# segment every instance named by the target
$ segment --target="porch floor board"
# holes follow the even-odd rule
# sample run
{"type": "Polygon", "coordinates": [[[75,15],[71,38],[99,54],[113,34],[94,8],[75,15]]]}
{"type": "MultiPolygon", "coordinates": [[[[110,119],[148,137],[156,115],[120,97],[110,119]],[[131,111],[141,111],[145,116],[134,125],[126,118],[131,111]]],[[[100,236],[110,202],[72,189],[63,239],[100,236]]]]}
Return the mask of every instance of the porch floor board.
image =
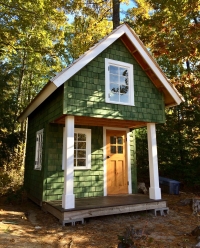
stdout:
{"type": "Polygon", "coordinates": [[[79,198],[75,198],[75,208],[71,209],[62,209],[62,201],[56,201],[44,202],[42,206],[43,210],[49,212],[60,220],[63,224],[71,222],[72,224],[78,221],[84,221],[84,218],[90,218],[92,217],[108,215],[139,211],[152,210],[160,208],[166,208],[166,200],[155,200],[149,199],[149,195],[135,194],[128,194],[126,195],[118,195],[97,197],[79,198]]]}

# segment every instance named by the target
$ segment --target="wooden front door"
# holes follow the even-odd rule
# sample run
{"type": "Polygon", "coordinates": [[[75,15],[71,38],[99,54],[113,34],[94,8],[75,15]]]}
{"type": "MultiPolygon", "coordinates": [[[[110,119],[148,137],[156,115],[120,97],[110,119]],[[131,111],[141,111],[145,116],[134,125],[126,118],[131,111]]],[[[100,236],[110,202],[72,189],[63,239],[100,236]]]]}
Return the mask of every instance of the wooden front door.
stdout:
{"type": "Polygon", "coordinates": [[[107,130],[106,135],[106,146],[107,168],[107,193],[108,195],[119,194],[127,194],[128,192],[127,168],[126,157],[126,132],[124,131],[112,130],[107,130]]]}

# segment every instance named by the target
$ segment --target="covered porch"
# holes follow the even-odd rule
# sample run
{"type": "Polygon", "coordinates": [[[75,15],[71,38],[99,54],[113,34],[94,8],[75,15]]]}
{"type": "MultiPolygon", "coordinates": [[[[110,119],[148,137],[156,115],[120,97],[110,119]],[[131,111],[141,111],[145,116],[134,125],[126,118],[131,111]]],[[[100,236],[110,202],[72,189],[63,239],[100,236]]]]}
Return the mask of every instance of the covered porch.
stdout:
{"type": "Polygon", "coordinates": [[[42,207],[43,210],[48,212],[55,216],[64,225],[67,223],[72,223],[73,226],[76,222],[80,222],[84,223],[84,218],[90,218],[100,216],[119,214],[133,212],[155,210],[166,210],[167,205],[165,200],[157,200],[149,199],[149,195],[135,194],[129,194],[125,195],[118,195],[97,197],[77,198],[75,200],[75,207],[71,209],[64,209],[62,206],[62,201],[57,201],[43,202],[42,207]]]}
{"type": "MultiPolygon", "coordinates": [[[[109,197],[108,195],[128,194],[132,194],[131,181],[131,169],[129,149],[130,146],[129,131],[140,127],[147,126],[148,141],[149,161],[150,189],[149,187],[149,198],[145,196],[144,200],[161,200],[161,191],[159,186],[158,171],[157,149],[155,123],[148,123],[144,122],[130,121],[110,119],[99,118],[85,117],[81,117],[66,115],[61,116],[61,117],[54,121],[54,123],[65,124],[65,130],[63,136],[63,159],[64,181],[64,192],[62,198],[62,204],[60,203],[63,209],[67,211],[73,209],[80,209],[79,205],[79,200],[75,200],[75,196],[73,191],[74,179],[74,131],[75,125],[79,125],[102,126],[104,131],[103,132],[103,150],[104,184],[104,197],[109,197]],[[120,130],[124,129],[126,132],[126,137],[127,143],[126,147],[127,153],[125,156],[127,161],[127,177],[126,182],[127,191],[125,192],[111,193],[107,191],[108,185],[107,166],[107,159],[111,157],[108,155],[106,145],[106,131],[110,129],[116,129],[120,130]]],[[[84,203],[85,199],[80,201],[84,203]]],[[[88,207],[87,203],[84,204],[88,207]]],[[[89,200],[93,198],[88,198],[89,200]]]]}

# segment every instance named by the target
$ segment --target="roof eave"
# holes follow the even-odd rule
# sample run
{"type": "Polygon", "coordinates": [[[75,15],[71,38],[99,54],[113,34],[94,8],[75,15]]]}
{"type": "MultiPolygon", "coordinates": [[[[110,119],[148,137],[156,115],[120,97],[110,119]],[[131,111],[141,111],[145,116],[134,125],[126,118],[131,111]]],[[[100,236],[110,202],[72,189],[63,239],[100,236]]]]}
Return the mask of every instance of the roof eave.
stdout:
{"type": "Polygon", "coordinates": [[[38,94],[30,103],[20,115],[18,118],[19,123],[20,122],[23,122],[40,104],[45,101],[45,99],[51,95],[57,88],[57,86],[52,82],[50,80],[38,94]]]}

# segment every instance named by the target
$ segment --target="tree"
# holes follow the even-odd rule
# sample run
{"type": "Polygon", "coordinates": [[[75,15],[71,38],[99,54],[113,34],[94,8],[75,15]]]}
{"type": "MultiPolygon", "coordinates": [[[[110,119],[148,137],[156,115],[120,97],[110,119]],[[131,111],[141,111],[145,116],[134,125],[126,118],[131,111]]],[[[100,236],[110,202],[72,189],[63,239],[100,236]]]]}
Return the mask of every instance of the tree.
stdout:
{"type": "Polygon", "coordinates": [[[196,176],[200,169],[200,161],[198,155],[200,151],[200,134],[199,130],[200,112],[200,75],[199,71],[200,49],[199,36],[200,38],[200,30],[198,1],[190,0],[192,1],[184,0],[179,1],[171,0],[137,0],[137,7],[130,10],[126,20],[131,24],[157,61],[169,79],[177,88],[185,98],[185,102],[179,106],[172,108],[166,110],[166,124],[157,126],[157,131],[158,149],[160,170],[161,174],[175,178],[187,183],[199,185],[200,181],[196,176]]]}

